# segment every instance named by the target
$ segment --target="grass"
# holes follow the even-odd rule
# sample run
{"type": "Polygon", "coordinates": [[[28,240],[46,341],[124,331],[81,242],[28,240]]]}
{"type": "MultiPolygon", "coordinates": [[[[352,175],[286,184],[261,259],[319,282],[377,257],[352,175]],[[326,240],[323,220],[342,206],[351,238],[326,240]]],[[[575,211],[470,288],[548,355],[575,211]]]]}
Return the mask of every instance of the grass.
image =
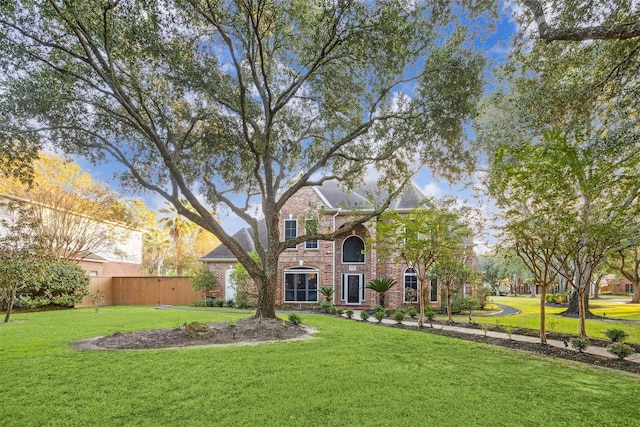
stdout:
{"type": "MultiPolygon", "coordinates": [[[[587,319],[586,324],[587,333],[590,337],[607,339],[604,332],[608,329],[624,329],[629,335],[627,342],[640,342],[640,328],[637,324],[624,322],[615,322],[615,319],[626,320],[640,320],[640,304],[630,304],[613,301],[608,298],[594,300],[590,300],[590,308],[593,313],[600,316],[605,312],[607,320],[587,319]]],[[[502,317],[473,316],[473,321],[485,324],[498,324],[506,326],[529,328],[538,330],[540,326],[540,299],[525,295],[513,297],[491,297],[491,302],[512,306],[520,310],[520,314],[502,317]]],[[[567,307],[559,307],[547,306],[546,310],[547,318],[547,332],[561,332],[573,334],[578,334],[578,319],[569,318],[558,316],[567,307]]],[[[456,320],[463,322],[468,321],[468,315],[457,317],[456,320]]]]}
{"type": "Polygon", "coordinates": [[[460,340],[329,317],[302,314],[303,322],[319,329],[316,337],[307,341],[250,346],[197,349],[75,352],[67,346],[75,340],[114,332],[177,326],[187,321],[230,321],[243,317],[239,313],[163,311],[145,307],[104,307],[96,314],[92,309],[16,314],[12,323],[0,325],[0,417],[4,426],[75,425],[219,425],[239,426],[374,425],[634,425],[639,414],[636,402],[640,395],[640,385],[637,378],[563,362],[556,362],[460,340]],[[626,397],[609,404],[613,395],[626,397]],[[563,398],[549,400],[549,393],[563,398]]]}

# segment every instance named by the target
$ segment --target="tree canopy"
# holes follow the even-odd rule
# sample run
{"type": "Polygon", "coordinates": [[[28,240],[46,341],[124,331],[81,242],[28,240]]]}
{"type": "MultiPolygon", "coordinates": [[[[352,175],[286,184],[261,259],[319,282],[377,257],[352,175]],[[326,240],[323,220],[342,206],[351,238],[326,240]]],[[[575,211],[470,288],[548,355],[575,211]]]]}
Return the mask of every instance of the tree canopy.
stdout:
{"type": "Polygon", "coordinates": [[[247,1],[144,1],[68,2],[23,0],[0,5],[0,66],[3,72],[0,109],[10,135],[32,135],[96,162],[115,159],[127,168],[120,176],[126,185],[156,192],[174,205],[178,213],[216,235],[233,253],[261,288],[257,317],[273,317],[277,258],[283,249],[310,238],[331,239],[382,212],[420,166],[426,164],[437,174],[452,176],[469,170],[473,160],[465,147],[465,124],[474,114],[475,102],[481,91],[484,61],[473,40],[495,12],[493,1],[424,1],[408,3],[395,0],[372,2],[342,0],[329,2],[257,0],[247,1]],[[385,199],[374,211],[355,218],[338,232],[299,236],[293,241],[281,242],[277,214],[287,200],[302,188],[335,178],[348,187],[361,180],[371,167],[377,170],[385,199]],[[256,263],[216,220],[215,210],[231,212],[250,227],[261,263],[256,263]],[[265,220],[268,238],[264,246],[258,239],[258,220],[253,213],[256,206],[265,220]]]}

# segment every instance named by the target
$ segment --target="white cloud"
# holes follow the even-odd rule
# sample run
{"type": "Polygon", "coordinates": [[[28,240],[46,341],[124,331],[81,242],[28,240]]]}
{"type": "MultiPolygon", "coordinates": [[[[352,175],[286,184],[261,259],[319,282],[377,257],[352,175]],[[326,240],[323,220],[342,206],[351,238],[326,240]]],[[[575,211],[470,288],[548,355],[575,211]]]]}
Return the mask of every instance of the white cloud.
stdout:
{"type": "Polygon", "coordinates": [[[441,198],[445,193],[438,185],[436,182],[430,182],[422,187],[421,191],[426,195],[435,197],[436,198],[441,198]]]}

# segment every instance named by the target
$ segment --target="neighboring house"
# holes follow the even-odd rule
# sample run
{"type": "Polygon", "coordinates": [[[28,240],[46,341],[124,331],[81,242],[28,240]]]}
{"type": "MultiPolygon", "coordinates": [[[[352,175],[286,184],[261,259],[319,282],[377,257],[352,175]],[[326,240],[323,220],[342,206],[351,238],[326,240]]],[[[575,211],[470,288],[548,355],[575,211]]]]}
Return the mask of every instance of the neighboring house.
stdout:
{"type": "MultiPolygon", "coordinates": [[[[374,234],[375,220],[356,227],[348,236],[332,241],[307,241],[282,252],[278,264],[279,277],[276,305],[293,305],[300,306],[316,303],[323,298],[318,289],[331,286],[335,291],[333,303],[338,306],[345,306],[363,308],[375,306],[379,300],[377,294],[365,287],[374,278],[394,278],[398,283],[385,294],[385,304],[390,307],[398,307],[416,303],[415,294],[418,284],[415,272],[406,264],[397,264],[392,260],[378,259],[376,251],[366,247],[366,240],[374,234]]],[[[354,210],[362,212],[373,210],[368,201],[370,195],[376,193],[376,183],[366,183],[349,193],[340,188],[335,181],[328,181],[321,186],[303,189],[288,201],[283,208],[280,215],[281,235],[286,240],[305,233],[306,222],[310,222],[324,232],[336,230],[348,221],[354,210]]],[[[216,298],[233,299],[236,291],[230,275],[237,260],[225,246],[219,246],[200,259],[215,275],[220,286],[213,292],[216,298]]],[[[402,196],[391,204],[390,209],[408,213],[426,198],[413,184],[402,196]]],[[[248,229],[241,229],[233,237],[248,253],[255,249],[248,229]]],[[[433,286],[428,303],[435,306],[440,304],[437,286],[433,286]]],[[[266,241],[264,223],[260,224],[261,241],[266,241]]]]}
{"type": "MultiPolygon", "coordinates": [[[[74,259],[90,276],[140,276],[142,272],[141,266],[142,258],[142,241],[143,231],[131,228],[122,223],[102,223],[77,215],[82,221],[69,222],[76,227],[86,227],[104,230],[114,238],[110,244],[96,245],[92,248],[100,248],[92,251],[74,259]]],[[[0,203],[0,218],[8,219],[11,215],[6,206],[0,203]]],[[[9,199],[23,203],[31,203],[27,200],[3,195],[0,198],[9,199]]],[[[73,240],[75,233],[71,232],[64,237],[73,240]]],[[[4,232],[0,224],[0,233],[4,232]]],[[[78,243],[73,241],[70,245],[78,243]]],[[[88,238],[85,234],[82,238],[88,238]]],[[[56,226],[61,226],[59,222],[56,226]]],[[[65,226],[63,221],[62,226],[65,226]]]]}

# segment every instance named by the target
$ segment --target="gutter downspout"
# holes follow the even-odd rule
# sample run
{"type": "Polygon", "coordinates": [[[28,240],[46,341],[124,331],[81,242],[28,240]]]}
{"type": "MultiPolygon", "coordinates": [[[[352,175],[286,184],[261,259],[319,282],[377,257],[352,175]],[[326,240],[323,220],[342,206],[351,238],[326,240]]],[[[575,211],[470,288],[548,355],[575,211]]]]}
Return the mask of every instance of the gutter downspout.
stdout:
{"type": "MultiPolygon", "coordinates": [[[[335,239],[332,242],[333,246],[332,253],[332,281],[335,288],[336,270],[336,262],[335,258],[336,252],[336,244],[335,239]]],[[[341,208],[338,208],[332,219],[333,232],[337,231],[336,230],[336,217],[341,213],[341,208]]],[[[336,292],[334,291],[332,298],[332,302],[335,307],[336,300],[336,292]]]]}

